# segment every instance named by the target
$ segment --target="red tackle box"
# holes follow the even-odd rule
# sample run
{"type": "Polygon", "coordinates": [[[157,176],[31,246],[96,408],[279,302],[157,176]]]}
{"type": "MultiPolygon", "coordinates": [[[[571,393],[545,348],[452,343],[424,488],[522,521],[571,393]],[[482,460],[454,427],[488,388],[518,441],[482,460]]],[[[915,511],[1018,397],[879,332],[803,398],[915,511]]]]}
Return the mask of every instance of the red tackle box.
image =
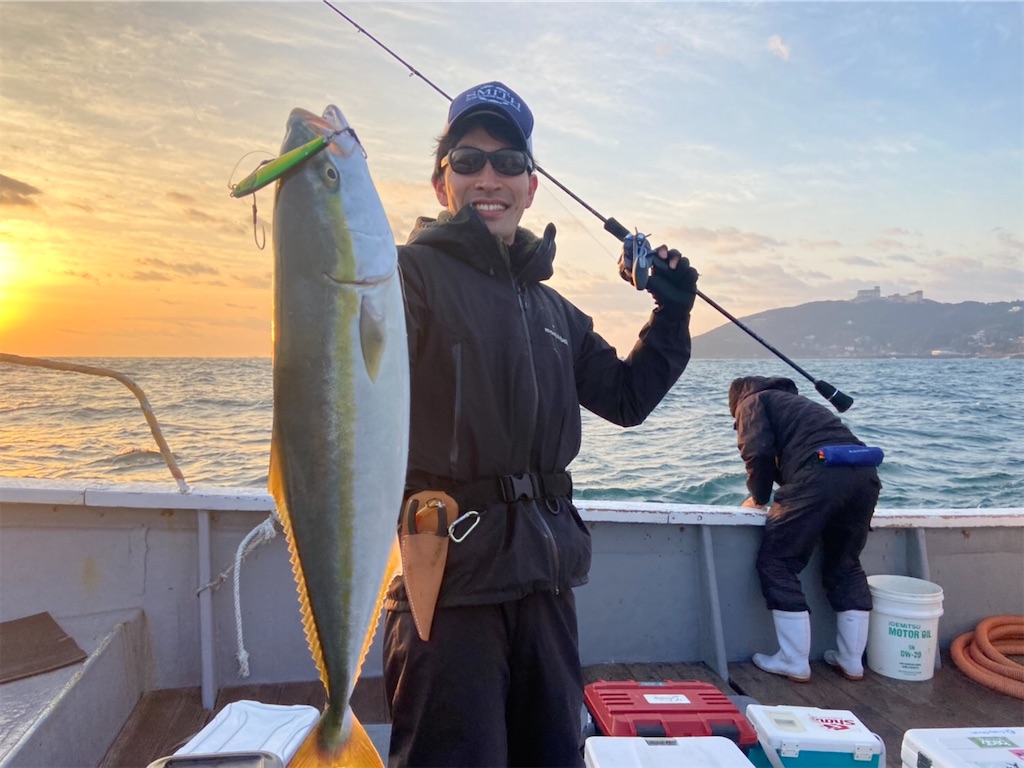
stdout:
{"type": "Polygon", "coordinates": [[[732,740],[744,753],[758,742],[756,730],[730,699],[712,684],[699,681],[665,681],[658,682],[618,681],[597,681],[584,687],[584,702],[594,721],[598,735],[636,737],[696,737],[719,736],[732,740]]]}

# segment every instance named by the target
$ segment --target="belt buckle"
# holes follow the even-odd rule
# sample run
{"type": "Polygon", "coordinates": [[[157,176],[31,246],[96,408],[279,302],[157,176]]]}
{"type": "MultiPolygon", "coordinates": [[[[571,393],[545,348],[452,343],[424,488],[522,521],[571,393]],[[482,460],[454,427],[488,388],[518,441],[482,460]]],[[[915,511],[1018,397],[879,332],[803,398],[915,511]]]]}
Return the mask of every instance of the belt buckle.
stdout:
{"type": "Polygon", "coordinates": [[[536,498],[539,494],[535,484],[535,479],[533,473],[523,473],[500,476],[500,482],[503,499],[507,504],[518,500],[536,498]]]}

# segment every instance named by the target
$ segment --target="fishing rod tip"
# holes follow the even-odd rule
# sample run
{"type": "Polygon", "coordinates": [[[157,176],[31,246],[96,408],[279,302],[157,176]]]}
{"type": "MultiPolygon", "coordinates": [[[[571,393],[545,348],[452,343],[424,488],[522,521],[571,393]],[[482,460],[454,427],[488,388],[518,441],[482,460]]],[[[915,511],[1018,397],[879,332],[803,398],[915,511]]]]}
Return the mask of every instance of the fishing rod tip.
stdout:
{"type": "Polygon", "coordinates": [[[820,394],[834,406],[838,412],[844,413],[853,405],[854,399],[842,392],[827,382],[819,380],[814,382],[816,391],[820,394]]]}
{"type": "Polygon", "coordinates": [[[845,413],[853,404],[853,398],[837,390],[831,401],[834,406],[839,413],[845,413]]]}

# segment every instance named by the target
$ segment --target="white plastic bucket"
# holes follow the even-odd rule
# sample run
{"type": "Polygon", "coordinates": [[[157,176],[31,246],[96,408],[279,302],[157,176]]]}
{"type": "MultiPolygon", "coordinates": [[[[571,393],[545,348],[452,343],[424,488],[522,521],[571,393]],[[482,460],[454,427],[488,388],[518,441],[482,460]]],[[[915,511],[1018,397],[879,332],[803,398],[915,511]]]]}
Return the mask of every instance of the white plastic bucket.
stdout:
{"type": "Polygon", "coordinates": [[[920,579],[895,575],[872,575],[867,578],[874,606],[871,612],[867,648],[867,665],[874,672],[892,678],[906,680],[927,680],[933,676],[938,635],[938,620],[942,613],[943,590],[939,585],[920,579]]]}

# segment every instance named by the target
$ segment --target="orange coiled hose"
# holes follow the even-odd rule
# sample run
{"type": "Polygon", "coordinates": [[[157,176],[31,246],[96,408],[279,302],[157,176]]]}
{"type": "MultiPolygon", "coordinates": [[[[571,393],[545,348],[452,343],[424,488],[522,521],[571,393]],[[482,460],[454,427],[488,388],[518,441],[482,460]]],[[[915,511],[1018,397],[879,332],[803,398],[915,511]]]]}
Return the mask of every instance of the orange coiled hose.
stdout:
{"type": "Polygon", "coordinates": [[[950,648],[951,656],[956,666],[971,679],[995,691],[1024,700],[1024,667],[1006,655],[1024,655],[1024,615],[1003,614],[989,617],[981,621],[974,631],[969,631],[955,638],[950,648]]]}

